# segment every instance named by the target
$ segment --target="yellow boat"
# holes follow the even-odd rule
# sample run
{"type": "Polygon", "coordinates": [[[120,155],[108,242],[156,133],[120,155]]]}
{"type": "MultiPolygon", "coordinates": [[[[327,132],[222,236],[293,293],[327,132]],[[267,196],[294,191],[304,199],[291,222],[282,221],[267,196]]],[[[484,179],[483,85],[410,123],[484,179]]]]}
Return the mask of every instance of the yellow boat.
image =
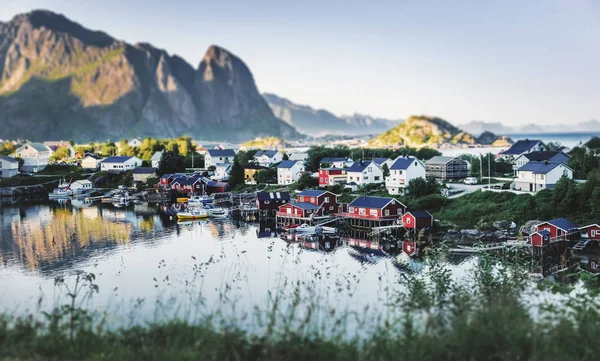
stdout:
{"type": "Polygon", "coordinates": [[[182,212],[178,212],[177,214],[177,218],[180,219],[204,219],[208,218],[208,212],[203,209],[192,209],[182,212]]]}
{"type": "Polygon", "coordinates": [[[178,198],[176,199],[177,203],[188,203],[189,199],[190,198],[184,197],[180,197],[182,198],[178,198]]]}

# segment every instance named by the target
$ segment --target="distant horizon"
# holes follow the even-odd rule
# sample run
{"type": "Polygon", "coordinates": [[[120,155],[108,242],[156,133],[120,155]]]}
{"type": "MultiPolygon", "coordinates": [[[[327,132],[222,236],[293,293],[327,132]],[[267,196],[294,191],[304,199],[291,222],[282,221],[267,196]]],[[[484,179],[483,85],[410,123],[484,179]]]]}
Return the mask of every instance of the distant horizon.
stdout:
{"type": "Polygon", "coordinates": [[[74,2],[66,0],[5,0],[0,5],[1,21],[8,21],[15,15],[37,9],[46,9],[59,13],[88,28],[102,31],[130,43],[148,42],[197,66],[209,45],[216,44],[239,56],[250,68],[261,92],[281,95],[296,103],[327,110],[337,115],[358,113],[386,119],[405,119],[411,114],[435,114],[455,124],[464,124],[477,119],[513,126],[521,124],[566,124],[600,118],[596,102],[600,97],[600,78],[595,61],[600,54],[600,47],[595,40],[600,34],[600,6],[585,0],[576,0],[566,3],[521,2],[514,0],[499,3],[485,4],[465,0],[450,4],[440,1],[380,2],[366,6],[360,2],[349,1],[341,6],[318,2],[281,4],[270,0],[263,0],[250,4],[237,0],[223,4],[182,1],[175,6],[151,0],[142,7],[135,1],[74,2]]]}

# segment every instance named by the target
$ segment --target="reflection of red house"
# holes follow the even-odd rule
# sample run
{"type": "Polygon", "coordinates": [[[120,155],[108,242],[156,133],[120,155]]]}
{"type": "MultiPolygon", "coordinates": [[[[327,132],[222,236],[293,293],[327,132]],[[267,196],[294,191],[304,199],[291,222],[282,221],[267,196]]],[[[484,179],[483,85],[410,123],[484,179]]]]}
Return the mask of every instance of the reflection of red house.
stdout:
{"type": "Polygon", "coordinates": [[[332,185],[337,184],[342,184],[346,183],[347,177],[345,169],[341,168],[325,168],[319,170],[319,186],[323,187],[332,185]]]}
{"type": "Polygon", "coordinates": [[[309,203],[320,207],[320,210],[323,214],[334,213],[338,212],[339,207],[337,203],[337,196],[329,191],[317,190],[305,190],[298,194],[298,203],[309,203]]]}
{"type": "Polygon", "coordinates": [[[403,252],[409,256],[412,256],[416,254],[417,252],[416,242],[415,241],[405,240],[402,242],[402,246],[403,252]]]}
{"type": "Polygon", "coordinates": [[[346,212],[342,213],[342,216],[348,218],[356,218],[368,220],[387,220],[400,219],[406,208],[404,205],[393,198],[381,197],[362,196],[358,197],[349,204],[346,212]]]}
{"type": "Polygon", "coordinates": [[[432,227],[433,223],[433,216],[429,212],[425,211],[407,211],[402,217],[403,226],[406,228],[420,230],[418,229],[428,228],[432,227]]]}
{"type": "Polygon", "coordinates": [[[580,228],[581,234],[584,237],[589,239],[600,240],[600,226],[596,224],[586,226],[580,228]]]}

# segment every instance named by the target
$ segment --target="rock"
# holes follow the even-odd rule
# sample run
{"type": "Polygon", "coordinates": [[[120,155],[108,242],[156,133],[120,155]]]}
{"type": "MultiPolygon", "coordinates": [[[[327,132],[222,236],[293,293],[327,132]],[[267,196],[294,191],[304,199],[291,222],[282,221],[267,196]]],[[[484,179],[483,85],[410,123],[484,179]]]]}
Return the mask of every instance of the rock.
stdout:
{"type": "Polygon", "coordinates": [[[543,222],[539,220],[530,220],[524,223],[524,225],[520,227],[519,232],[519,233],[523,233],[525,235],[529,235],[535,232],[536,230],[536,226],[541,223],[543,222]]]}
{"type": "Polygon", "coordinates": [[[492,225],[493,225],[493,227],[499,230],[507,229],[510,228],[511,224],[511,222],[506,220],[500,220],[498,221],[494,221],[492,225]]]}

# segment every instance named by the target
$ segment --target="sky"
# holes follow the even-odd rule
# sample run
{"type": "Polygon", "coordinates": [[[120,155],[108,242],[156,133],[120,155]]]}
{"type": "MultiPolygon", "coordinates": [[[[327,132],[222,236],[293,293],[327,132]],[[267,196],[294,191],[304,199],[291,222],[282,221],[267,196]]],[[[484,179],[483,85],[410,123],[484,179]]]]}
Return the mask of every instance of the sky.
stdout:
{"type": "Polygon", "coordinates": [[[48,9],[62,14],[88,28],[105,31],[112,36],[132,43],[147,42],[181,56],[196,67],[211,44],[222,46],[241,58],[250,67],[260,91],[274,93],[298,103],[326,109],[340,115],[355,112],[393,119],[405,118],[412,114],[425,114],[438,116],[457,124],[478,120],[515,126],[521,124],[566,124],[600,118],[600,0],[508,0],[488,1],[444,0],[346,1],[181,0],[177,1],[135,0],[0,0],[0,21],[7,21],[16,14],[36,9],[48,9]]]}

